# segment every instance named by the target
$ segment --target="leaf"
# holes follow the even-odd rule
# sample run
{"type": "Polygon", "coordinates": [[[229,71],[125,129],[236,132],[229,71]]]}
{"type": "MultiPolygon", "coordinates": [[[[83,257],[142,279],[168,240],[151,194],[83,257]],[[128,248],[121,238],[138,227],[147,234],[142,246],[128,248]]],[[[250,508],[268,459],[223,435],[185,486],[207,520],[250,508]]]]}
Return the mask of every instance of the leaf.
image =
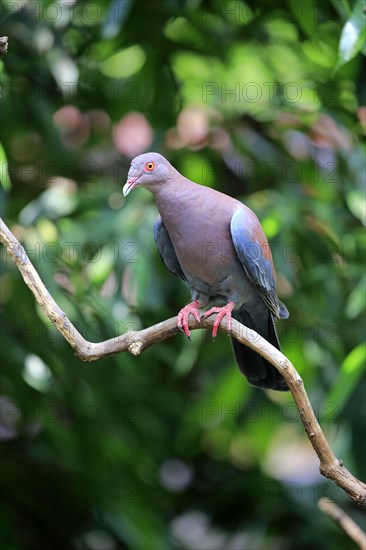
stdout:
{"type": "Polygon", "coordinates": [[[366,275],[364,275],[353,289],[348,298],[346,308],[346,315],[348,319],[354,319],[363,312],[366,308],[366,275]]]}
{"type": "Polygon", "coordinates": [[[301,9],[301,3],[295,3],[291,0],[288,0],[288,8],[293,18],[298,24],[305,33],[310,37],[314,35],[316,31],[316,11],[315,0],[307,0],[306,10],[301,9]]]}
{"type": "Polygon", "coordinates": [[[340,372],[336,383],[329,394],[327,400],[328,404],[336,404],[336,412],[338,416],[351,394],[365,370],[366,356],[366,344],[362,343],[355,347],[347,356],[342,364],[340,372]]]}
{"type": "Polygon", "coordinates": [[[114,264],[114,256],[112,250],[108,247],[103,247],[96,253],[89,263],[87,267],[87,272],[90,279],[93,284],[98,285],[103,284],[112,271],[114,264]]]}
{"type": "Polygon", "coordinates": [[[131,10],[133,6],[133,1],[121,2],[118,0],[114,0],[110,5],[108,9],[102,29],[102,38],[109,39],[113,38],[120,32],[124,25],[125,21],[128,17],[131,10]]]}
{"type": "Polygon", "coordinates": [[[346,202],[353,215],[359,219],[365,226],[366,224],[366,200],[364,194],[361,190],[350,190],[346,195],[346,202]]]}
{"type": "Polygon", "coordinates": [[[365,0],[357,0],[352,13],[345,25],[342,31],[339,46],[339,54],[336,69],[356,56],[363,47],[366,36],[366,30],[365,21],[366,17],[365,8],[365,0]]]}
{"type": "Polygon", "coordinates": [[[3,187],[5,191],[9,191],[10,190],[12,185],[11,182],[8,170],[8,163],[6,154],[4,149],[1,143],[0,144],[0,180],[3,187]]]}
{"type": "Polygon", "coordinates": [[[351,10],[349,4],[347,0],[331,0],[331,2],[334,8],[344,21],[346,18],[350,16],[351,10]]]}

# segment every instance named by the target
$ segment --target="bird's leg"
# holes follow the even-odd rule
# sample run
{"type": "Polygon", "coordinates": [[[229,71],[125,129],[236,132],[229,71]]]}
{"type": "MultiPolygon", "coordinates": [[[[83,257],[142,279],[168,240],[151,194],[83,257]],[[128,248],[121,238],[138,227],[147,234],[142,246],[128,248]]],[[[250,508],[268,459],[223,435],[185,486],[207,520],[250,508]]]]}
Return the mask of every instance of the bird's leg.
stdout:
{"type": "Polygon", "coordinates": [[[235,306],[235,302],[229,301],[225,306],[221,307],[213,307],[203,314],[201,318],[206,318],[214,313],[218,313],[217,317],[214,322],[212,333],[212,337],[216,337],[218,329],[223,318],[226,316],[227,320],[226,323],[228,331],[231,331],[232,325],[232,317],[231,313],[235,306]]]}
{"type": "Polygon", "coordinates": [[[200,323],[201,319],[199,311],[199,307],[201,307],[199,300],[194,300],[193,302],[187,305],[179,311],[178,316],[177,323],[178,329],[183,329],[187,337],[190,338],[190,333],[188,325],[189,317],[192,314],[198,323],[200,323]]]}

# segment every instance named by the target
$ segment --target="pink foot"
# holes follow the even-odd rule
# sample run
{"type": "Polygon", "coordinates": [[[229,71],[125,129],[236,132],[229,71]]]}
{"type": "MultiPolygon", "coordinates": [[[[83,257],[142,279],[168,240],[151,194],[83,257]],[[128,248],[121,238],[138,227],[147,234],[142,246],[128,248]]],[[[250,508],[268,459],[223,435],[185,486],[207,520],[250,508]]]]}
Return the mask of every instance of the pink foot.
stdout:
{"type": "Polygon", "coordinates": [[[190,338],[190,333],[188,325],[189,317],[191,313],[199,324],[201,320],[199,310],[200,304],[198,300],[195,301],[182,308],[178,314],[177,325],[179,329],[183,329],[187,337],[190,338]]]}
{"type": "Polygon", "coordinates": [[[222,320],[226,315],[227,319],[226,324],[228,330],[231,331],[232,325],[232,317],[231,313],[235,306],[235,302],[228,302],[225,306],[221,307],[213,307],[209,310],[203,314],[202,318],[206,318],[214,313],[218,313],[217,317],[214,322],[212,333],[212,337],[216,337],[218,329],[222,320]]]}

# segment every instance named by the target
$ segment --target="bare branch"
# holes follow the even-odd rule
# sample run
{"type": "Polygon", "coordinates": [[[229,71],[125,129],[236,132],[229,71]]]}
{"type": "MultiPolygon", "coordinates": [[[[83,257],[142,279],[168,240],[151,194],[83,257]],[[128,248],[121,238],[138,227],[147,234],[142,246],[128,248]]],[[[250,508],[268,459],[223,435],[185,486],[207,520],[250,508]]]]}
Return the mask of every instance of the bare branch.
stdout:
{"type": "Polygon", "coordinates": [[[319,509],[331,517],[334,522],[339,525],[344,532],[358,545],[361,550],[366,550],[366,535],[358,525],[347,514],[332,501],[326,498],[323,498],[318,501],[318,505],[319,509]]]}
{"type": "MultiPolygon", "coordinates": [[[[165,340],[179,333],[176,323],[176,318],[171,318],[148,328],[138,331],[130,331],[123,335],[100,343],[93,343],[85,340],[73,325],[64,312],[60,309],[47,290],[29,259],[24,249],[0,218],[0,241],[4,246],[21,273],[25,282],[31,290],[46,315],[54,324],[75,351],[78,357],[84,361],[93,361],[111,355],[127,351],[136,356],[152,345],[165,340]]],[[[254,331],[233,320],[230,335],[257,352],[266,359],[282,374],[286,381],[299,411],[307,436],[315,451],[320,461],[320,472],[339,486],[360,506],[366,506],[366,485],[351,474],[344,466],[343,461],[337,459],[333,453],[316,418],[301,378],[292,364],[282,353],[254,331]]],[[[190,321],[190,330],[201,328],[212,328],[216,316],[206,319],[199,323],[194,320],[190,321]]],[[[221,328],[227,331],[225,319],[221,324],[221,328]]]]}

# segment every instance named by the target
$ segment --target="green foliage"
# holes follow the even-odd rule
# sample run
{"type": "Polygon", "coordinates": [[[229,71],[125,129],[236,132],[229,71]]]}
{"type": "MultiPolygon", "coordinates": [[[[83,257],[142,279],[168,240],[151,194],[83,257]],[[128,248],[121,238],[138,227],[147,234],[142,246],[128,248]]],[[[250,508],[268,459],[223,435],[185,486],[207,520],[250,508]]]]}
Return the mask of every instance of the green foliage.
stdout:
{"type": "Polygon", "coordinates": [[[339,46],[339,55],[338,66],[349,61],[358,54],[362,50],[365,54],[366,26],[366,5],[364,0],[356,0],[353,10],[346,23],[342,31],[339,46]]]}
{"type": "MultiPolygon", "coordinates": [[[[24,246],[54,299],[88,340],[99,341],[173,317],[189,299],[189,291],[163,268],[152,239],[156,208],[148,192],[136,189],[125,202],[121,192],[132,156],[148,150],[162,151],[185,176],[240,198],[257,213],[270,240],[277,272],[279,293],[291,316],[277,325],[282,348],[300,372],[316,412],[334,450],[357,477],[366,478],[363,448],[366,421],[363,403],[366,388],[364,347],[365,311],[365,207],[364,168],[365,92],[362,85],[364,21],[362,1],[279,1],[104,1],[96,3],[6,2],[0,11],[9,40],[9,53],[2,58],[1,214],[24,246]]],[[[192,344],[180,336],[153,347],[137,358],[124,354],[90,364],[81,363],[47,320],[10,260],[2,250],[1,297],[2,321],[1,405],[2,463],[0,514],[1,548],[74,548],[78,549],[147,548],[352,548],[350,541],[315,507],[320,496],[332,497],[361,524],[358,513],[341,491],[322,478],[290,395],[256,390],[238,373],[227,336],[220,334],[214,343],[208,334],[196,330],[192,344]]]]}
{"type": "Polygon", "coordinates": [[[2,170],[1,173],[1,178],[0,182],[2,185],[5,191],[6,191],[10,190],[11,186],[11,182],[8,171],[8,164],[6,154],[3,147],[1,143],[0,144],[0,165],[2,170]]]}

